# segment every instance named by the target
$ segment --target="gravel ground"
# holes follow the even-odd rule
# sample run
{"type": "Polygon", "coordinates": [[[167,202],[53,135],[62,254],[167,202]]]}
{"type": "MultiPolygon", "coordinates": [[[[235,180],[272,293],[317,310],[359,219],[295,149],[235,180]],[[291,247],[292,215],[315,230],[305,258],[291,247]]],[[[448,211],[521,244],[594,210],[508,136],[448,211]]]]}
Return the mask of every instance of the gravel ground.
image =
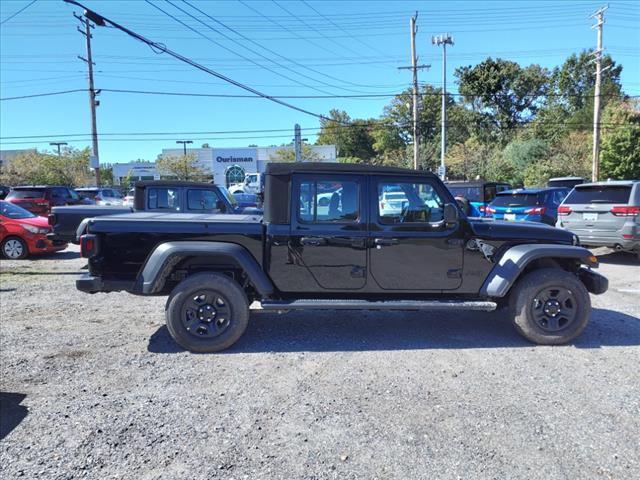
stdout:
{"type": "Polygon", "coordinates": [[[2,262],[0,274],[0,403],[0,478],[235,478],[311,478],[530,478],[640,478],[640,265],[633,257],[601,251],[601,272],[610,278],[610,292],[593,298],[594,312],[588,329],[572,346],[535,347],[520,338],[500,315],[480,313],[457,314],[330,312],[254,316],[244,337],[229,352],[202,356],[184,352],[172,342],[163,323],[164,298],[142,298],[119,293],[87,295],[76,292],[73,280],[84,264],[74,249],[40,259],[2,262]]]}

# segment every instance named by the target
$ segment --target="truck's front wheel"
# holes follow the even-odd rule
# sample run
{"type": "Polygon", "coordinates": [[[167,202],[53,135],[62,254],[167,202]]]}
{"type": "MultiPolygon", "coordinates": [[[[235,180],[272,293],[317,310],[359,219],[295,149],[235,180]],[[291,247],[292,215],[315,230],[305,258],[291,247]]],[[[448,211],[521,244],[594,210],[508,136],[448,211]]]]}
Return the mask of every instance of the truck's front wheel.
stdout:
{"type": "Polygon", "coordinates": [[[569,342],[581,334],[586,327],[591,313],[591,307],[589,293],[579,279],[571,273],[558,268],[545,268],[530,272],[517,282],[510,294],[510,304],[515,328],[526,338],[535,343],[545,345],[563,344],[569,342]]]}
{"type": "Polygon", "coordinates": [[[248,324],[249,316],[248,300],[244,292],[237,283],[225,275],[216,273],[199,273],[186,278],[174,288],[167,303],[166,314],[166,323],[171,336],[179,345],[192,352],[215,352],[223,350],[234,344],[243,334],[248,324]]]}

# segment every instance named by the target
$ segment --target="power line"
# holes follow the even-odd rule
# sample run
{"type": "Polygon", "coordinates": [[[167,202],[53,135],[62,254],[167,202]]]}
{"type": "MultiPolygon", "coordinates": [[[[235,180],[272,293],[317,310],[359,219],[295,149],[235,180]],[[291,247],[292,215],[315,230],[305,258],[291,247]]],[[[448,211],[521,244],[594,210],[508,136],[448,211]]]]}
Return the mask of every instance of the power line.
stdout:
{"type": "MultiPolygon", "coordinates": [[[[150,5],[197,34],[221,48],[222,48],[262,69],[264,69],[274,74],[282,77],[306,87],[322,93],[328,94],[331,93],[311,85],[300,82],[284,74],[278,72],[270,68],[260,64],[253,60],[217,42],[208,36],[178,19],[173,15],[167,12],[149,0],[144,0],[150,5]]],[[[234,41],[230,37],[192,16],[191,16],[208,28],[231,41],[234,41]]],[[[188,15],[188,13],[168,0],[164,0],[177,9],[188,15]]],[[[281,67],[291,71],[295,74],[298,73],[287,67],[280,65],[281,67]]],[[[250,50],[254,53],[260,55],[257,51],[250,50]]],[[[270,61],[268,57],[266,61],[270,61]]]]}
{"type": "MultiPolygon", "coordinates": [[[[325,73],[321,71],[312,68],[289,57],[283,55],[246,36],[216,19],[185,0],[181,0],[195,10],[201,13],[213,21],[223,26],[242,38],[277,56],[282,59],[290,62],[302,68],[304,68],[316,74],[338,81],[345,83],[351,83],[349,82],[345,82],[345,80],[325,73]]],[[[321,83],[326,86],[348,90],[342,87],[328,84],[315,79],[314,80],[321,83]]],[[[305,76],[307,78],[314,78],[295,72],[299,75],[305,76]]],[[[249,49],[250,51],[254,50],[249,49]]]]}
{"type": "MultiPolygon", "coordinates": [[[[123,93],[150,95],[180,96],[197,97],[226,98],[241,98],[257,99],[265,97],[258,95],[211,93],[183,92],[175,92],[143,90],[100,88],[100,92],[123,93]]],[[[404,95],[410,95],[409,91],[406,90],[401,92],[379,93],[371,93],[336,95],[272,95],[268,97],[271,99],[323,99],[336,98],[340,99],[361,98],[389,98],[404,95]]],[[[58,91],[11,97],[0,98],[0,101],[23,99],[58,95],[79,92],[86,92],[88,89],[73,89],[75,90],[58,91]]],[[[525,95],[520,95],[521,98],[561,98],[576,97],[589,99],[594,97],[594,95],[571,94],[556,94],[549,93],[540,95],[535,94],[525,95]]],[[[447,96],[470,98],[481,97],[485,94],[473,94],[475,93],[464,94],[447,92],[447,96]]],[[[621,98],[640,98],[640,95],[601,94],[600,97],[621,98]]],[[[419,92],[418,95],[423,97],[434,96],[441,96],[441,92],[419,92]]],[[[507,97],[512,96],[509,94],[493,94],[492,97],[507,97]]]]}
{"type": "Polygon", "coordinates": [[[85,16],[89,15],[96,24],[103,26],[108,23],[132,37],[148,45],[155,53],[166,53],[173,57],[202,71],[261,97],[296,111],[321,119],[326,119],[324,116],[283,101],[273,97],[224,75],[198,63],[178,53],[171,50],[164,45],[150,40],[139,34],[115,22],[104,17],[93,11],[88,9],[78,2],[74,0],[63,0],[66,2],[77,6],[85,10],[85,16]]]}
{"type": "MultiPolygon", "coordinates": [[[[290,138],[290,133],[284,133],[281,135],[261,135],[221,137],[192,137],[192,140],[202,140],[206,141],[223,140],[248,140],[272,138],[290,138]]],[[[173,138],[103,138],[102,141],[121,142],[147,142],[172,141],[173,138]]],[[[341,125],[337,128],[362,127],[371,126],[396,129],[401,128],[408,128],[411,124],[399,124],[401,125],[378,123],[380,124],[362,125],[341,125]]],[[[557,122],[555,123],[548,123],[547,125],[572,127],[585,130],[589,130],[593,127],[592,123],[557,122]]],[[[603,130],[617,130],[615,129],[631,126],[639,126],[635,123],[603,123],[599,124],[603,130]]],[[[1,145],[15,145],[28,144],[49,143],[48,139],[43,140],[37,140],[13,142],[0,141],[1,145]]],[[[91,141],[90,134],[87,134],[86,138],[68,139],[68,143],[87,143],[91,141]]],[[[501,130],[516,130],[525,127],[526,125],[501,126],[501,130]]],[[[457,122],[453,123],[449,122],[449,126],[467,126],[467,123],[457,122]]],[[[312,136],[317,134],[310,133],[312,136]]]]}
{"type": "Polygon", "coordinates": [[[3,25],[10,20],[14,18],[24,11],[37,2],[37,0],[33,0],[21,9],[16,12],[12,15],[5,19],[0,22],[0,25],[3,25]]]}
{"type": "Polygon", "coordinates": [[[64,94],[80,92],[86,92],[88,89],[75,89],[71,90],[61,91],[35,94],[11,97],[0,98],[0,101],[12,100],[32,98],[50,96],[60,95],[64,94]]]}

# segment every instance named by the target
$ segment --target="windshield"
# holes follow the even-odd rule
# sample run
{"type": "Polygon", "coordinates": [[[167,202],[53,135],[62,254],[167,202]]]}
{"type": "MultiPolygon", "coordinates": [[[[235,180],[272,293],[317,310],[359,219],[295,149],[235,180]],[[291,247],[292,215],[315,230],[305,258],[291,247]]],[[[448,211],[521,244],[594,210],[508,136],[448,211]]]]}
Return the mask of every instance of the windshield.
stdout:
{"type": "Polygon", "coordinates": [[[526,206],[537,205],[539,199],[537,194],[498,194],[491,204],[491,206],[504,207],[521,207],[526,206]]]}
{"type": "Polygon", "coordinates": [[[78,195],[83,199],[89,199],[93,200],[97,196],[98,192],[97,190],[77,190],[78,195]]]}
{"type": "Polygon", "coordinates": [[[44,198],[45,194],[45,189],[14,189],[9,193],[8,198],[20,199],[33,198],[44,198]]]}
{"type": "Polygon", "coordinates": [[[226,187],[222,186],[217,187],[219,188],[223,195],[227,200],[234,208],[237,207],[238,203],[235,197],[229,193],[229,192],[226,187]]]}
{"type": "Polygon", "coordinates": [[[454,197],[463,197],[470,201],[483,201],[481,193],[483,189],[479,186],[459,186],[447,185],[448,189],[450,190],[454,197]]]}
{"type": "Polygon", "coordinates": [[[4,201],[0,201],[0,214],[8,218],[15,219],[33,218],[37,216],[36,215],[24,209],[9,202],[4,201]]]}
{"type": "Polygon", "coordinates": [[[604,203],[611,204],[616,203],[627,204],[631,193],[631,186],[616,186],[598,185],[600,186],[576,187],[574,188],[564,202],[564,204],[575,204],[604,203]]]}
{"type": "Polygon", "coordinates": [[[407,198],[404,192],[388,192],[383,194],[383,198],[384,198],[388,200],[406,200],[407,198]]]}

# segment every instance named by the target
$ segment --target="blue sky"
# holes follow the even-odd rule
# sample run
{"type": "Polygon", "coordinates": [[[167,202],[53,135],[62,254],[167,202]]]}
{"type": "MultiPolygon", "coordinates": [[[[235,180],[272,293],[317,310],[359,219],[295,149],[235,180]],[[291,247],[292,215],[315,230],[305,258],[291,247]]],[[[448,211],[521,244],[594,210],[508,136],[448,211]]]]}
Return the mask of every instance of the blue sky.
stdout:
{"type": "MultiPolygon", "coordinates": [[[[386,95],[372,98],[341,98],[289,99],[297,106],[320,114],[337,107],[358,118],[378,117],[391,96],[410,86],[410,72],[396,67],[409,64],[409,17],[418,10],[417,49],[421,63],[432,64],[431,70],[420,72],[420,81],[440,86],[442,77],[441,50],[431,44],[431,35],[450,31],[456,44],[448,49],[448,90],[454,89],[453,72],[456,67],[475,64],[490,56],[553,68],[572,53],[595,46],[596,38],[589,15],[603,3],[591,1],[309,1],[189,1],[192,5],[235,31],[226,28],[179,0],[153,2],[192,29],[184,26],[144,1],[85,0],[85,4],[97,12],[216,71],[270,95],[386,95]],[[201,23],[178,10],[176,6],[200,19],[201,23]]],[[[289,143],[295,122],[303,126],[303,136],[314,142],[319,120],[263,99],[198,97],[102,92],[98,109],[101,163],[126,162],[140,158],[153,160],[163,148],[174,148],[177,138],[222,147],[289,143]],[[246,131],[259,130],[255,133],[200,133],[246,131]]],[[[14,18],[8,19],[31,0],[9,1],[0,2],[1,98],[86,88],[86,66],[76,56],[85,54],[84,38],[75,30],[78,23],[71,13],[81,11],[59,0],[38,0],[14,18]]],[[[145,46],[114,28],[95,28],[93,42],[96,88],[213,94],[242,94],[246,92],[145,46]]],[[[49,148],[48,141],[66,141],[78,149],[90,145],[89,109],[86,91],[66,94],[0,102],[1,149],[49,148]],[[11,138],[34,135],[37,139],[11,138]]],[[[622,82],[626,93],[640,95],[640,1],[610,1],[605,17],[604,45],[615,60],[623,65],[622,82]]]]}

